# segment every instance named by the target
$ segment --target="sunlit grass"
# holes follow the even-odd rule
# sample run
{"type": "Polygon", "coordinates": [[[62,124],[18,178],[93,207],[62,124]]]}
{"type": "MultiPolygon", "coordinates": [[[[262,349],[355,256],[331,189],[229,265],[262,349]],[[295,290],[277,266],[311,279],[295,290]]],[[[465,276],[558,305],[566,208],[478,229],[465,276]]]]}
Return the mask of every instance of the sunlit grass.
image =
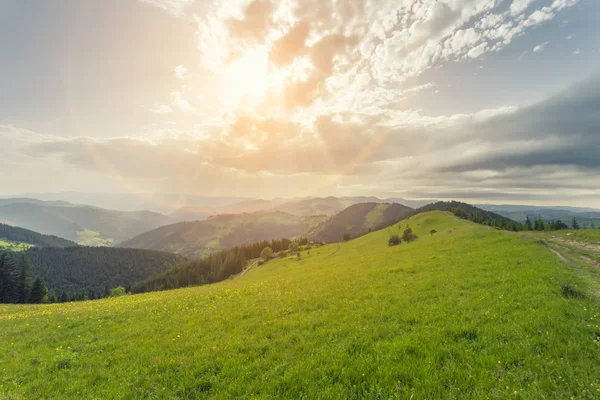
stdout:
{"type": "Polygon", "coordinates": [[[0,397],[69,399],[196,398],[407,398],[422,399],[445,398],[595,398],[600,392],[600,305],[577,274],[535,240],[524,240],[522,235],[492,230],[436,212],[415,216],[408,222],[420,239],[415,242],[388,248],[388,229],[345,243],[313,248],[302,252],[301,258],[276,259],[253,269],[240,278],[214,285],[89,302],[36,306],[0,306],[0,364],[0,397]],[[585,298],[564,297],[562,287],[567,280],[584,293],[585,298]],[[430,237],[431,228],[439,232],[430,237]]]}

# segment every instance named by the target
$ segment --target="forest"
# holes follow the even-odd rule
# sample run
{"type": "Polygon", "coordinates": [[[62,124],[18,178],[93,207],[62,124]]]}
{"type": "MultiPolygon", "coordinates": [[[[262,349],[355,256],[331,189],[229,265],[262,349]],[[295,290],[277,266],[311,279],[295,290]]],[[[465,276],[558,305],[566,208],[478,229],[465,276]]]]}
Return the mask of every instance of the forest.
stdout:
{"type": "Polygon", "coordinates": [[[0,223],[0,237],[9,241],[29,244],[42,247],[68,247],[77,246],[77,243],[55,236],[42,234],[26,229],[12,226],[0,223]]]}
{"type": "MultiPolygon", "coordinates": [[[[157,275],[136,284],[131,288],[133,293],[138,293],[154,291],[158,291],[218,282],[228,278],[232,275],[242,272],[248,261],[259,257],[263,249],[268,247],[277,252],[288,249],[292,241],[288,239],[277,239],[269,241],[262,241],[243,246],[238,246],[214,253],[199,260],[192,260],[163,272],[157,275]]],[[[308,242],[305,237],[294,242],[302,245],[308,242]]]]}

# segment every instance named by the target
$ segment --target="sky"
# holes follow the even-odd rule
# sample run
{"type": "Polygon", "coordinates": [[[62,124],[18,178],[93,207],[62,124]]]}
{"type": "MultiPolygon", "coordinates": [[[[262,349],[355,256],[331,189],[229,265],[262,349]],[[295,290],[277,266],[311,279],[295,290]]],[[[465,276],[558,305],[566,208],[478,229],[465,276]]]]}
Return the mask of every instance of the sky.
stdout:
{"type": "Polygon", "coordinates": [[[372,195],[382,197],[453,199],[475,202],[600,207],[600,2],[593,0],[162,0],[0,0],[0,196],[32,192],[182,193],[208,196],[273,197],[372,195]]]}

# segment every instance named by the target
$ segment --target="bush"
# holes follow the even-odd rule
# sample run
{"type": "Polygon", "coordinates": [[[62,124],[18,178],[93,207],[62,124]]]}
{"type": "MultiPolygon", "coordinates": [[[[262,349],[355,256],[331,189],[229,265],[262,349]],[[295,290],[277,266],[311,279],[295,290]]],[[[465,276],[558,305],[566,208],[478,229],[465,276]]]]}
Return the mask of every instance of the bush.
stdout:
{"type": "Polygon", "coordinates": [[[350,233],[347,232],[343,234],[343,240],[345,241],[349,241],[351,238],[350,233]]]}
{"type": "Polygon", "coordinates": [[[266,247],[261,251],[260,256],[264,261],[266,261],[270,259],[273,253],[273,251],[270,247],[266,247]]]}
{"type": "Polygon", "coordinates": [[[112,289],[110,293],[110,297],[120,297],[126,295],[126,291],[124,287],[120,286],[117,287],[112,289]]]}
{"type": "Polygon", "coordinates": [[[388,241],[388,245],[391,246],[389,247],[398,245],[401,243],[401,239],[400,238],[397,234],[392,234],[394,235],[391,235],[388,241]]]}
{"type": "Polygon", "coordinates": [[[299,246],[297,242],[291,242],[288,247],[288,250],[293,253],[297,251],[299,246]]]}
{"type": "Polygon", "coordinates": [[[417,239],[418,237],[415,235],[410,227],[407,227],[404,231],[403,235],[402,236],[402,240],[408,243],[417,239]]]}
{"type": "Polygon", "coordinates": [[[569,298],[576,298],[578,299],[585,298],[585,294],[579,290],[576,286],[572,285],[570,282],[566,282],[566,283],[562,285],[561,292],[564,297],[569,298]]]}

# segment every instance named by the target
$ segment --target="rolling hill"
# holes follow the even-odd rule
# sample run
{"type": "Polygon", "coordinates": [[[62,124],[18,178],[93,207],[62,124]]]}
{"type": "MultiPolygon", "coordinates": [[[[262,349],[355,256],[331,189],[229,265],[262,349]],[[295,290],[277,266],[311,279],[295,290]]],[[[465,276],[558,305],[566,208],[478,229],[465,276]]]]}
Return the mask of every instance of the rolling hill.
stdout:
{"type": "Polygon", "coordinates": [[[294,237],[307,235],[327,217],[322,216],[300,217],[282,212],[271,212],[218,215],[203,221],[184,222],[160,227],[121,243],[121,247],[159,250],[171,252],[190,257],[198,258],[219,250],[260,241],[294,237]]]}
{"type": "Polygon", "coordinates": [[[148,250],[112,248],[108,247],[86,247],[80,246],[63,248],[44,248],[34,247],[13,255],[16,261],[22,254],[26,256],[30,263],[33,274],[42,276],[51,291],[58,295],[64,292],[69,293],[82,293],[87,295],[90,290],[98,294],[104,294],[106,288],[131,285],[136,282],[147,279],[187,260],[183,257],[173,254],[148,250]]]}
{"type": "Polygon", "coordinates": [[[374,230],[382,229],[399,221],[405,216],[413,212],[413,209],[399,204],[373,203],[361,203],[350,206],[329,219],[316,229],[313,235],[316,240],[327,242],[340,242],[345,234],[349,234],[353,238],[367,233],[374,230]]]}
{"type": "Polygon", "coordinates": [[[30,199],[2,199],[0,203],[0,221],[6,224],[20,227],[49,235],[54,235],[68,239],[84,245],[110,245],[130,238],[138,234],[169,222],[169,217],[147,211],[128,212],[109,210],[93,207],[53,201],[48,203],[30,199]]]}
{"type": "Polygon", "coordinates": [[[77,246],[77,243],[54,236],[41,234],[33,231],[0,223],[0,238],[6,242],[26,244],[31,246],[48,247],[68,247],[77,246]]]}
{"type": "Polygon", "coordinates": [[[407,221],[420,239],[389,248],[387,230],[378,231],[344,243],[315,247],[298,258],[275,259],[246,272],[242,277],[212,285],[79,303],[31,306],[0,306],[0,340],[6,344],[0,354],[3,369],[0,398],[87,398],[136,399],[149,398],[350,398],[354,399],[515,398],[596,398],[600,389],[600,349],[597,344],[600,312],[598,271],[589,266],[562,261],[530,233],[499,231],[437,211],[420,214],[407,221]]]}

